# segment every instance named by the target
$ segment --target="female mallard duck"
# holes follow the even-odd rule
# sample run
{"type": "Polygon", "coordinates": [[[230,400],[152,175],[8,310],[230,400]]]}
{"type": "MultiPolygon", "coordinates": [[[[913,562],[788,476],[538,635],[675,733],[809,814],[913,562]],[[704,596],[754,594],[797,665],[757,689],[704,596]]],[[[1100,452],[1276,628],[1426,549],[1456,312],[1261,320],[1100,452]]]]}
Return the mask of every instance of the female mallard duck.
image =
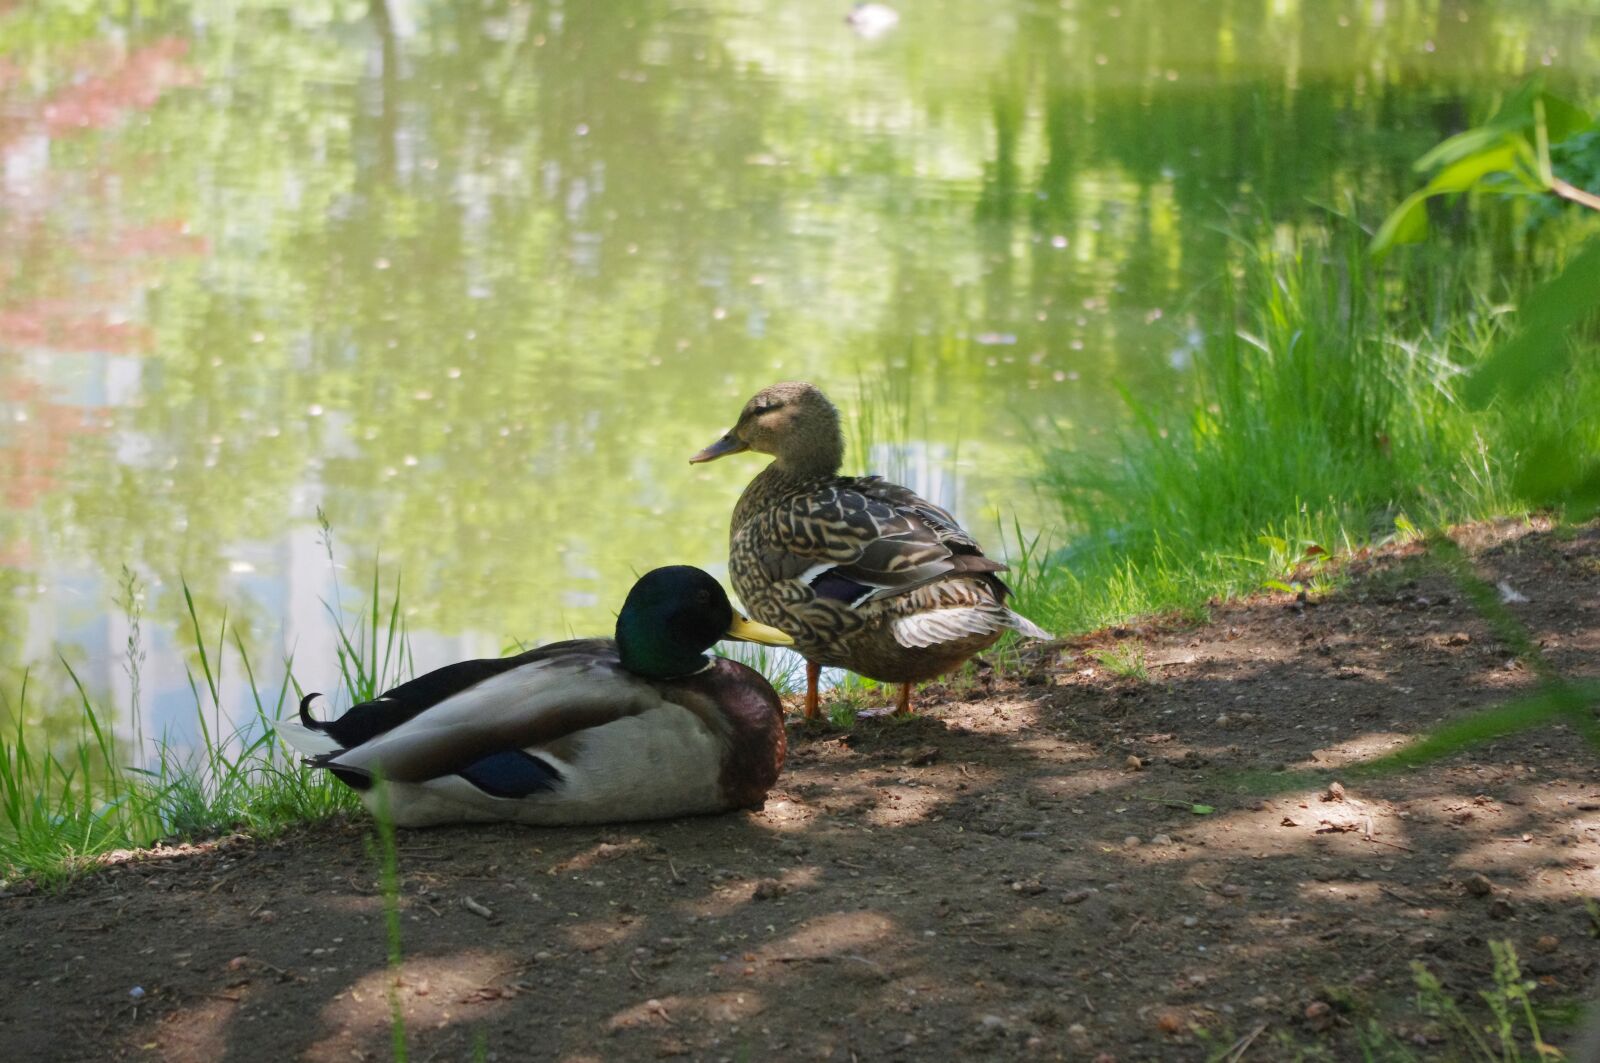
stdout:
{"type": "Polygon", "coordinates": [[[839,666],[880,681],[901,683],[897,711],[909,713],[911,684],[949,671],[1011,630],[1042,640],[1052,636],[1004,605],[1010,589],[995,574],[1007,566],[987,558],[951,514],[905,488],[876,477],[838,477],[844,446],[837,410],[819,389],[806,382],[772,384],[749,400],[732,430],[690,460],[701,463],[748,449],[776,457],[745,489],[732,516],[729,566],[733,585],[754,617],[794,636],[796,647],[807,659],[806,716],[817,714],[817,679],[822,665],[839,666]]]}
{"type": "Polygon", "coordinates": [[[785,634],[738,616],[718,582],[698,568],[675,566],[650,571],[633,586],[617,619],[616,638],[559,642],[506,658],[459,662],[412,680],[325,723],[310,716],[310,694],[301,702],[300,721],[279,726],[285,739],[358,792],[371,810],[379,811],[374,780],[386,781],[388,813],[400,827],[503,820],[548,825],[644,820],[759,806],[781,771],[787,745],[779,699],[767,681],[750,667],[703,652],[724,636],[784,646],[792,642],[785,634]]]}

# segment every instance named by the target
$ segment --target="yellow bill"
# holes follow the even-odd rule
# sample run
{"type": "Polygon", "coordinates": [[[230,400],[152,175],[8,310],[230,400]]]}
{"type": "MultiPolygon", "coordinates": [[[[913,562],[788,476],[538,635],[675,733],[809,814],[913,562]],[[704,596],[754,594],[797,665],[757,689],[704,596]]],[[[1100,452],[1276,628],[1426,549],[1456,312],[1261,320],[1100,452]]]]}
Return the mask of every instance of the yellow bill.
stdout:
{"type": "Polygon", "coordinates": [[[732,622],[726,632],[725,637],[738,640],[777,646],[793,646],[793,639],[778,629],[752,621],[736,613],[732,622]]]}

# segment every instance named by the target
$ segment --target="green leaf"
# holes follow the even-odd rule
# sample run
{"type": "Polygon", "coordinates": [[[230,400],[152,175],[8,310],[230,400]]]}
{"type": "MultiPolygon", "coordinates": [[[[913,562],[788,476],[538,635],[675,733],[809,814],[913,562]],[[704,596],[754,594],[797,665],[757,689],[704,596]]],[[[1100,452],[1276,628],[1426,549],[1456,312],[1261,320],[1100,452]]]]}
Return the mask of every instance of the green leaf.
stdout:
{"type": "Polygon", "coordinates": [[[1213,806],[1202,804],[1194,804],[1190,806],[1190,810],[1193,814],[1200,815],[1206,815],[1211,814],[1216,810],[1213,806]]]}
{"type": "Polygon", "coordinates": [[[1382,255],[1395,245],[1417,243],[1426,238],[1428,231],[1426,201],[1430,194],[1420,189],[1406,198],[1383,222],[1369,245],[1369,254],[1382,255]]]}
{"type": "Polygon", "coordinates": [[[1435,176],[1422,191],[1423,195],[1435,195],[1468,191],[1489,173],[1509,172],[1527,179],[1526,171],[1519,171],[1518,161],[1532,161],[1525,144],[1521,142],[1509,143],[1503,141],[1499,146],[1470,155],[1455,162],[1435,176]]]}
{"type": "Polygon", "coordinates": [[[1518,317],[1519,330],[1510,340],[1501,344],[1466,380],[1462,396],[1473,405],[1481,406],[1497,395],[1513,401],[1564,370],[1572,350],[1565,337],[1569,329],[1600,306],[1600,239],[1592,239],[1569,261],[1560,275],[1535,290],[1525,303],[1518,317]]]}
{"type": "Polygon", "coordinates": [[[1428,171],[1442,165],[1448,165],[1468,156],[1487,149],[1501,139],[1509,130],[1485,126],[1469,129],[1446,139],[1418,159],[1412,166],[1418,173],[1428,171]]]}
{"type": "Polygon", "coordinates": [[[1538,505],[1566,505],[1572,518],[1583,519],[1600,503],[1600,462],[1581,458],[1578,444],[1564,433],[1552,432],[1540,439],[1519,456],[1514,488],[1527,500],[1538,505]]]}
{"type": "Polygon", "coordinates": [[[1371,254],[1381,254],[1393,245],[1420,242],[1429,231],[1425,200],[1434,196],[1470,191],[1490,175],[1506,174],[1520,183],[1526,191],[1543,192],[1545,186],[1535,177],[1536,167],[1532,151],[1521,135],[1498,133],[1476,141],[1482,145],[1478,150],[1458,157],[1421,189],[1409,196],[1381,225],[1370,245],[1371,254]]]}
{"type": "Polygon", "coordinates": [[[1417,160],[1413,168],[1421,172],[1443,165],[1448,165],[1485,149],[1507,134],[1531,131],[1534,120],[1534,101],[1540,97],[1541,81],[1536,77],[1524,83],[1507,98],[1485,125],[1466,130],[1443,141],[1417,160]]]}
{"type": "Polygon", "coordinates": [[[1546,126],[1549,139],[1552,144],[1559,143],[1587,129],[1593,122],[1593,116],[1572,102],[1548,92],[1542,92],[1539,97],[1544,106],[1546,126]]]}

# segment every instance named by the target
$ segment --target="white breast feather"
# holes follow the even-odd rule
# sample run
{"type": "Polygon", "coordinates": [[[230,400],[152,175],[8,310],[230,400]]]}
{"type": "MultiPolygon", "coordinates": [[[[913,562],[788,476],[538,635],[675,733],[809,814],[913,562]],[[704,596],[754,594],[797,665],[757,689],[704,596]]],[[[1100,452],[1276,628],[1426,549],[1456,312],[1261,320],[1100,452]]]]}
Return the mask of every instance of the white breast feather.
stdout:
{"type": "Polygon", "coordinates": [[[637,716],[621,719],[583,733],[580,751],[571,764],[556,763],[568,780],[555,799],[522,802],[528,807],[517,818],[530,823],[571,822],[602,822],[625,819],[661,818],[716,811],[725,807],[720,782],[724,744],[697,715],[676,705],[666,704],[637,716]]]}

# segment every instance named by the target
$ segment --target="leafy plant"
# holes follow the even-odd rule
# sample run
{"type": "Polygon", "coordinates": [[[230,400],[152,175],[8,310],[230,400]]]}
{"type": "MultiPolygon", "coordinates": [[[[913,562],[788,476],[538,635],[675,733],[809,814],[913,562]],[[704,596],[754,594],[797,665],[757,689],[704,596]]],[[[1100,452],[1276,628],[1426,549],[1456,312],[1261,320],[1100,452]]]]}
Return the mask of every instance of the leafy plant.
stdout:
{"type": "Polygon", "coordinates": [[[1059,508],[1065,544],[1019,581],[1019,609],[1058,634],[1091,628],[1146,612],[1185,609],[1199,615],[1210,599],[1255,591],[1268,579],[1290,586],[1296,569],[1315,579],[1313,545],[1340,554],[1414,528],[1517,511],[1521,504],[1508,475],[1520,442],[1566,416],[1537,405],[1474,410],[1457,396],[1464,368],[1484,360],[1504,326],[1489,301],[1458,276],[1422,284],[1419,262],[1399,261],[1395,270],[1415,294],[1401,303],[1387,296],[1389,284],[1362,251],[1366,238],[1352,229],[1326,243],[1306,239],[1293,248],[1242,242],[1241,279],[1228,281],[1232,314],[1209,332],[1190,369],[1186,401],[1164,409],[1128,397],[1128,422],[1108,446],[1065,435],[1044,457],[1043,487],[1059,508]]]}
{"type": "Polygon", "coordinates": [[[1423,1014],[1439,1019],[1468,1050],[1470,1059],[1484,1063],[1517,1063],[1530,1057],[1524,1055],[1519,1036],[1525,1036],[1533,1053],[1532,1059],[1563,1059],[1565,1054],[1543,1040],[1531,995],[1537,983],[1522,978],[1515,950],[1509,941],[1493,941],[1489,943],[1493,959],[1493,987],[1479,991],[1478,995],[1488,1007],[1490,1021],[1484,1022],[1466,1014],[1436,976],[1420,961],[1412,962],[1413,976],[1418,989],[1418,1005],[1423,1014]]]}
{"type": "Polygon", "coordinates": [[[1579,325],[1600,307],[1600,239],[1592,240],[1570,259],[1561,273],[1529,296],[1518,317],[1519,331],[1492,351],[1467,380],[1463,390],[1466,401],[1479,407],[1525,403],[1536,398],[1558,411],[1556,417],[1543,419],[1522,443],[1514,481],[1517,491],[1538,504],[1564,504],[1578,516],[1600,506],[1600,417],[1596,417],[1595,354],[1593,346],[1580,346],[1572,339],[1579,325]]]}
{"type": "Polygon", "coordinates": [[[1371,252],[1382,255],[1398,244],[1421,242],[1429,233],[1427,201],[1436,197],[1487,191],[1507,195],[1554,195],[1589,208],[1600,210],[1600,197],[1562,178],[1553,167],[1551,146],[1594,133],[1591,116],[1577,105],[1545,90],[1539,78],[1531,79],[1509,96],[1487,123],[1446,139],[1415,162],[1417,172],[1435,172],[1427,184],[1406,198],[1383,222],[1371,241],[1371,252]]]}
{"type": "MultiPolygon", "coordinates": [[[[1591,241],[1570,258],[1560,274],[1531,293],[1518,314],[1516,334],[1501,343],[1464,383],[1463,398],[1476,407],[1527,400],[1537,391],[1557,413],[1520,441],[1514,485],[1518,493],[1537,505],[1563,505],[1584,514],[1600,505],[1600,460],[1588,453],[1600,438],[1600,422],[1593,413],[1598,395],[1591,380],[1572,380],[1577,357],[1571,338],[1574,329],[1600,306],[1600,241],[1591,241]]],[[[1486,124],[1447,138],[1415,163],[1418,171],[1437,171],[1425,186],[1410,195],[1388,216],[1372,240],[1371,251],[1381,255],[1397,244],[1418,242],[1428,235],[1427,200],[1440,195],[1485,192],[1503,195],[1553,197],[1600,212],[1600,196],[1561,176],[1557,161],[1581,182],[1600,182],[1600,127],[1583,108],[1548,92],[1535,77],[1514,92],[1486,124]]]]}

